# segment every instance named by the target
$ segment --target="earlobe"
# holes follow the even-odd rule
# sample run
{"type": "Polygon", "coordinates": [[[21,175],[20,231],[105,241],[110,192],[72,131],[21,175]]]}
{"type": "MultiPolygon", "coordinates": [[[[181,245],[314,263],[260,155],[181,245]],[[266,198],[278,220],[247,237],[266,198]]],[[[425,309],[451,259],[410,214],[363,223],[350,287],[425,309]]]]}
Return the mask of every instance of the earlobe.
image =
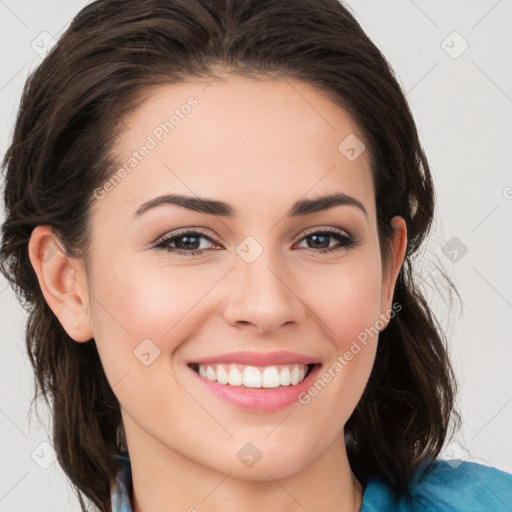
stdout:
{"type": "Polygon", "coordinates": [[[90,326],[89,307],[89,298],[83,266],[79,260],[68,255],[50,226],[37,226],[33,231],[28,246],[29,258],[38,280],[40,288],[47,303],[54,313],[63,327],[71,338],[78,342],[89,341],[93,336],[92,330],[90,326]]]}

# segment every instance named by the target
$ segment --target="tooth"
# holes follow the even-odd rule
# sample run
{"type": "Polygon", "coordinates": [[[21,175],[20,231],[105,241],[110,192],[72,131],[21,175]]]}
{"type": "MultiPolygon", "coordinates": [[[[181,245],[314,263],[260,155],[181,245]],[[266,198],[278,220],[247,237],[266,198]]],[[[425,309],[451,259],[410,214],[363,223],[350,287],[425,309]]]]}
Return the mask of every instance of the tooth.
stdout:
{"type": "Polygon", "coordinates": [[[217,377],[217,382],[220,384],[227,384],[229,381],[229,376],[227,372],[222,365],[218,365],[216,373],[217,377]]]}
{"type": "Polygon", "coordinates": [[[234,386],[241,386],[243,382],[242,374],[240,370],[235,366],[237,365],[231,365],[229,373],[229,385],[234,386]]]}
{"type": "Polygon", "coordinates": [[[294,365],[293,369],[291,373],[291,384],[293,385],[297,385],[299,382],[299,369],[297,365],[294,365]]]}
{"type": "Polygon", "coordinates": [[[285,367],[281,370],[280,375],[280,384],[284,386],[286,386],[290,385],[291,381],[290,376],[290,372],[288,368],[289,367],[285,367]]]}
{"type": "Polygon", "coordinates": [[[208,366],[206,372],[206,378],[212,381],[216,381],[216,374],[212,367],[208,366]]]}
{"type": "Polygon", "coordinates": [[[246,366],[241,372],[239,364],[214,364],[210,366],[203,364],[198,364],[197,370],[200,376],[223,385],[228,384],[234,386],[243,386],[254,388],[277,388],[280,386],[296,385],[304,380],[308,370],[307,366],[300,364],[280,366],[278,370],[277,366],[271,366],[264,368],[259,368],[252,366],[246,366]]]}
{"type": "Polygon", "coordinates": [[[243,376],[243,385],[247,387],[251,387],[256,388],[261,387],[262,381],[262,376],[260,371],[256,368],[252,366],[248,366],[244,369],[243,376]]]}
{"type": "Polygon", "coordinates": [[[267,367],[263,372],[262,379],[263,387],[268,388],[272,388],[279,387],[280,383],[279,373],[276,367],[272,366],[273,367],[267,367]]]}

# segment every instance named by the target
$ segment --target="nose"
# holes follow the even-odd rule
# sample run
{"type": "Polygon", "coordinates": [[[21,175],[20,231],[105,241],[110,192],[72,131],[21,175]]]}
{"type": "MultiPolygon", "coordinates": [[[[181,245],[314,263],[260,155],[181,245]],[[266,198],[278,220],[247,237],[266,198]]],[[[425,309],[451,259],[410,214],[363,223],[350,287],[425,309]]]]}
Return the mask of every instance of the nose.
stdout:
{"type": "Polygon", "coordinates": [[[230,278],[229,296],[224,311],[224,317],[229,324],[237,328],[245,327],[261,334],[268,334],[285,327],[290,327],[301,323],[306,315],[306,307],[300,297],[290,273],[284,271],[282,266],[277,266],[275,260],[270,260],[266,255],[268,251],[264,251],[256,261],[248,263],[240,259],[236,263],[230,278]]]}

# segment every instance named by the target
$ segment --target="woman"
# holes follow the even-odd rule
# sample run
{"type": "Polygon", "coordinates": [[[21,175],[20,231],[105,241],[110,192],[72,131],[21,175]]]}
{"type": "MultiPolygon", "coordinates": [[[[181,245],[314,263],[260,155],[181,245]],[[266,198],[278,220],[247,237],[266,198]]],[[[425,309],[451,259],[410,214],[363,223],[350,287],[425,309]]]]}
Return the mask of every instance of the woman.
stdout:
{"type": "Polygon", "coordinates": [[[59,462],[77,490],[84,511],[83,493],[100,511],[219,510],[509,510],[512,476],[496,469],[460,461],[442,462],[436,458],[458,418],[454,405],[456,387],[442,334],[415,282],[411,262],[428,233],[434,213],[434,192],[430,171],[409,108],[389,65],[349,12],[335,0],[243,1],[100,0],[84,8],[26,84],[11,144],[4,160],[6,217],[1,250],[2,270],[29,308],[26,341],[37,382],[53,410],[55,448],[59,462]]]}

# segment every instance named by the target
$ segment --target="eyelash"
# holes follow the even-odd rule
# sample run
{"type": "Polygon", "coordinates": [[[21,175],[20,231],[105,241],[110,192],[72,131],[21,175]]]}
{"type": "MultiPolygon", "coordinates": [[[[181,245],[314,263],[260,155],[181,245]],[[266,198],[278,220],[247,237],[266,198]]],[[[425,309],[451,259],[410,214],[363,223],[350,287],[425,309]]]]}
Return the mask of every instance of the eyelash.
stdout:
{"type": "MultiPolygon", "coordinates": [[[[316,250],[310,248],[305,250],[308,252],[324,254],[343,249],[349,250],[358,244],[354,239],[344,234],[342,230],[335,228],[327,228],[325,229],[319,229],[307,232],[299,241],[299,242],[313,235],[326,235],[336,239],[340,242],[340,245],[328,248],[316,250]]],[[[169,247],[169,245],[177,240],[186,236],[192,236],[198,238],[206,239],[215,244],[220,245],[220,243],[214,239],[199,231],[184,230],[162,239],[153,248],[165,249],[170,253],[181,254],[189,257],[201,254],[208,249],[204,249],[189,251],[169,247]]]]}

